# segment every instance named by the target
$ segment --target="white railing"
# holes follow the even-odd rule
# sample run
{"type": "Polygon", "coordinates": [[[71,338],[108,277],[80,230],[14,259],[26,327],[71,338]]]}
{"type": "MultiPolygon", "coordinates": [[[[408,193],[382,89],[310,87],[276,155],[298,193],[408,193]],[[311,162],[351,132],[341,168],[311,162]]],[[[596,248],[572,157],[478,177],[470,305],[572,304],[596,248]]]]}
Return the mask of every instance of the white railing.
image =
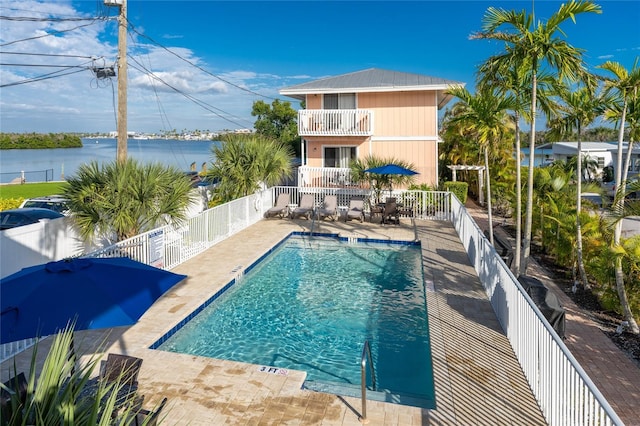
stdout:
{"type": "Polygon", "coordinates": [[[364,109],[324,110],[306,110],[298,110],[298,132],[301,137],[310,136],[369,136],[373,134],[373,111],[364,109]]]}
{"type": "Polygon", "coordinates": [[[25,350],[37,343],[39,339],[37,338],[29,338],[31,339],[26,339],[7,343],[0,345],[0,362],[11,357],[16,354],[25,350]]]}
{"type": "Polygon", "coordinates": [[[549,425],[594,425],[602,426],[623,424],[609,404],[522,287],[458,199],[452,195],[451,215],[453,224],[479,277],[499,321],[508,338],[536,399],[549,425]]]}
{"type": "Polygon", "coordinates": [[[202,252],[221,241],[261,220],[265,211],[273,205],[273,190],[269,189],[264,191],[209,209],[190,219],[182,226],[176,228],[167,225],[119,242],[111,246],[86,254],[85,257],[104,257],[125,256],[140,262],[169,270],[202,252]]]}
{"type": "Polygon", "coordinates": [[[300,186],[317,188],[338,187],[360,187],[359,183],[351,181],[351,168],[345,168],[317,167],[301,166],[298,169],[298,181],[300,186]]]}

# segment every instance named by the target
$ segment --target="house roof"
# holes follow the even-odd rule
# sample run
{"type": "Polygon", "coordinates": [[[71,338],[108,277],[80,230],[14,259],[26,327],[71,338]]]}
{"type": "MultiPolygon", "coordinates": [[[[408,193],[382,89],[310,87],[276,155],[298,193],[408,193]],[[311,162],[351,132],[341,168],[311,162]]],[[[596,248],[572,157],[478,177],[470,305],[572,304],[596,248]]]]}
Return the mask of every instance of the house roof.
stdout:
{"type": "MultiPolygon", "coordinates": [[[[552,149],[554,154],[561,154],[574,155],[577,150],[577,142],[556,142],[554,143],[549,143],[538,146],[535,150],[542,149],[552,149]]],[[[617,152],[618,147],[617,142],[581,142],[582,152],[617,152]]],[[[623,152],[626,152],[628,148],[628,143],[623,141],[623,152]]],[[[634,145],[632,151],[635,153],[640,153],[640,148],[634,145]]]]}
{"type": "Polygon", "coordinates": [[[407,91],[438,91],[439,108],[443,107],[452,97],[444,92],[452,86],[462,86],[466,84],[461,82],[423,75],[372,68],[356,72],[325,78],[287,87],[280,90],[280,94],[302,100],[309,94],[350,93],[407,91]]]}

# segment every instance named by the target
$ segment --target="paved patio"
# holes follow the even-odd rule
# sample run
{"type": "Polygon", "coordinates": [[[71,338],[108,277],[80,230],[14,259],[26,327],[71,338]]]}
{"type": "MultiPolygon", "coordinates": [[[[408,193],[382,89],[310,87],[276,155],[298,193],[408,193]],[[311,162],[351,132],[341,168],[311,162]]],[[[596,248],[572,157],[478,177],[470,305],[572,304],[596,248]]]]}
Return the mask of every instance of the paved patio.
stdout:
{"type": "MultiPolygon", "coordinates": [[[[94,353],[99,343],[103,341],[107,352],[119,352],[141,357],[144,361],[139,378],[140,390],[146,397],[145,407],[150,408],[166,396],[169,400],[164,424],[175,425],[243,425],[360,425],[361,399],[301,390],[306,373],[291,371],[287,377],[261,372],[256,365],[177,354],[147,349],[156,340],[233,278],[238,270],[249,265],[292,231],[306,231],[311,223],[305,220],[269,219],[254,225],[179,266],[173,271],[189,277],[155,303],[136,325],[112,330],[77,332],[78,352],[94,353]]],[[[367,416],[371,424],[380,425],[511,425],[544,425],[544,420],[509,344],[503,333],[455,231],[449,223],[421,221],[414,223],[405,218],[399,226],[352,222],[323,222],[315,225],[315,231],[339,233],[344,236],[421,241],[426,286],[430,289],[427,296],[437,407],[431,410],[372,401],[367,402],[367,416]]],[[[19,371],[28,368],[30,350],[15,357],[19,371]]],[[[13,363],[9,360],[0,365],[3,381],[7,378],[13,363]]],[[[40,344],[40,355],[45,354],[50,338],[40,344]]]]}

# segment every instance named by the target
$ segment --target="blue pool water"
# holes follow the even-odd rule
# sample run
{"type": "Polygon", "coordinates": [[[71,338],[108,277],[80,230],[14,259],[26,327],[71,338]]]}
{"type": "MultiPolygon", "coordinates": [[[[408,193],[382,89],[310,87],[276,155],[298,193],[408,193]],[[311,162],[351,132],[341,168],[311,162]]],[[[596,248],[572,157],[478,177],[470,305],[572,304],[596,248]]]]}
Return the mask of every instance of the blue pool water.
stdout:
{"type": "Polygon", "coordinates": [[[435,408],[432,366],[420,249],[418,245],[385,244],[369,242],[348,243],[332,238],[290,237],[274,251],[172,335],[166,336],[155,345],[157,349],[308,372],[305,387],[359,397],[361,376],[360,365],[364,341],[369,340],[373,357],[378,391],[368,394],[371,398],[430,408],[435,408]]]}

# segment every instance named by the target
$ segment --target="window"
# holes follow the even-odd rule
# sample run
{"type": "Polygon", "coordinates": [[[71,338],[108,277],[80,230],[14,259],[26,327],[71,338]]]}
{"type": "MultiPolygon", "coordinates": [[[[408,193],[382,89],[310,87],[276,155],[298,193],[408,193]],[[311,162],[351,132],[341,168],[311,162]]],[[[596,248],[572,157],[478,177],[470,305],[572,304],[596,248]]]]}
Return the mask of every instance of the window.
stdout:
{"type": "Polygon", "coordinates": [[[324,147],[324,167],[329,167],[348,168],[351,161],[356,159],[356,147],[324,147]]]}
{"type": "Polygon", "coordinates": [[[356,109],[356,95],[353,93],[348,93],[346,94],[325,94],[323,101],[324,102],[323,109],[356,109]]]}

